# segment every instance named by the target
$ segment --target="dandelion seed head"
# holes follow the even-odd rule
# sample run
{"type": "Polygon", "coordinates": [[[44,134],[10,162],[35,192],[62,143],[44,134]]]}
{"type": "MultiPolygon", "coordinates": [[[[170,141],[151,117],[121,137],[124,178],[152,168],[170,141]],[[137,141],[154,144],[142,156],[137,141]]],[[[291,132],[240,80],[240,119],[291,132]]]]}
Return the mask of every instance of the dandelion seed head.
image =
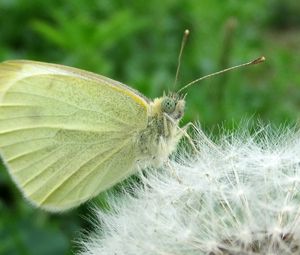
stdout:
{"type": "Polygon", "coordinates": [[[282,254],[293,255],[300,254],[300,135],[295,131],[287,130],[273,131],[269,129],[261,129],[251,135],[241,132],[223,136],[217,142],[213,142],[198,129],[197,143],[200,153],[192,157],[184,152],[162,169],[151,169],[140,173],[140,185],[135,185],[135,195],[125,192],[122,197],[117,199],[108,194],[108,200],[111,210],[107,212],[97,210],[99,222],[94,233],[81,242],[82,250],[81,255],[133,255],[137,254],[154,255],[199,255],[203,254],[216,255],[242,255],[268,254],[277,255],[282,254]]]}

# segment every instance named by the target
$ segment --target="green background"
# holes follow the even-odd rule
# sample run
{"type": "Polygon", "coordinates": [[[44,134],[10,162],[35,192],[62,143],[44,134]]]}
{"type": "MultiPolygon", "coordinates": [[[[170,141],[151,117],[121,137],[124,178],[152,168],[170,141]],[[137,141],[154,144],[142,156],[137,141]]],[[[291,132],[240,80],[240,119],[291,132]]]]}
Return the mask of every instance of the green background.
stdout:
{"type": "MultiPolygon", "coordinates": [[[[199,77],[229,66],[249,61],[261,55],[266,56],[267,61],[263,64],[234,71],[202,82],[187,90],[187,107],[183,122],[199,121],[206,131],[217,135],[219,124],[231,129],[242,120],[260,121],[277,125],[295,123],[299,122],[300,96],[300,2],[293,0],[282,1],[278,0],[226,1],[215,0],[203,1],[196,0],[178,1],[119,1],[115,0],[97,1],[78,0],[70,1],[46,0],[42,1],[18,0],[0,0],[0,60],[15,59],[29,59],[70,65],[99,73],[134,87],[150,98],[158,97],[165,91],[172,90],[174,81],[180,44],[184,29],[189,28],[191,33],[183,55],[178,88],[199,77]]],[[[22,254],[27,255],[46,254],[71,254],[77,250],[76,240],[80,237],[82,231],[90,231],[92,227],[87,220],[92,214],[86,205],[65,214],[52,215],[31,207],[23,198],[2,166],[0,170],[0,254],[22,254]]]]}

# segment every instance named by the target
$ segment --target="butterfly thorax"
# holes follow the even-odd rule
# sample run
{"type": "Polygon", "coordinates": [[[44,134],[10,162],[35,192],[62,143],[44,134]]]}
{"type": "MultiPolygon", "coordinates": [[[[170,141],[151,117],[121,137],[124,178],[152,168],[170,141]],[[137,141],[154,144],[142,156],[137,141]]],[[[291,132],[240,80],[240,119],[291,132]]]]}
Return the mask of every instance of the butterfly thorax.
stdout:
{"type": "Polygon", "coordinates": [[[140,132],[138,142],[138,147],[141,153],[142,158],[142,162],[148,165],[153,165],[158,166],[165,162],[168,158],[171,153],[175,150],[178,143],[183,134],[181,130],[178,125],[183,115],[184,111],[185,101],[177,97],[171,97],[163,96],[165,97],[158,98],[151,102],[148,115],[148,120],[147,127],[140,132]]]}

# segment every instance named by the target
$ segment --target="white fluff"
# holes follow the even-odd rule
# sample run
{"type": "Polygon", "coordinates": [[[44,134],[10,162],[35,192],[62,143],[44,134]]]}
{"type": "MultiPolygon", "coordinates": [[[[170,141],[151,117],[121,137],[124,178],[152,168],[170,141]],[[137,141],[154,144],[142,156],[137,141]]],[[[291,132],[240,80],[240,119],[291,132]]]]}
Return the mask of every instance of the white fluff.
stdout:
{"type": "Polygon", "coordinates": [[[215,143],[198,130],[197,141],[200,153],[194,156],[184,153],[163,169],[146,171],[141,177],[142,183],[134,186],[134,196],[127,193],[119,199],[109,196],[108,202],[112,209],[110,212],[97,211],[99,221],[95,223],[96,231],[81,242],[82,250],[81,255],[197,255],[204,254],[214,255],[287,254],[300,254],[300,136],[298,131],[275,131],[263,129],[251,135],[239,132],[234,135],[225,135],[215,143]]]}

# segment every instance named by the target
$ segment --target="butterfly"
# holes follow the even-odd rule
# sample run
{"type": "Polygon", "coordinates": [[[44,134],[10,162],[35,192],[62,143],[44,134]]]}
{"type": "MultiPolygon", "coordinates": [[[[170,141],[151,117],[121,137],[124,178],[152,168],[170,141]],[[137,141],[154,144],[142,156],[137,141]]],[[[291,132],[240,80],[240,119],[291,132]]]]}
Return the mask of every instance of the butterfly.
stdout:
{"type": "Polygon", "coordinates": [[[64,211],[77,206],[88,200],[134,173],[139,168],[162,165],[176,148],[186,129],[179,128],[179,122],[183,116],[185,104],[184,98],[175,93],[151,100],[147,98],[137,91],[121,83],[97,74],[61,65],[22,60],[5,61],[0,64],[0,150],[2,158],[12,178],[24,195],[31,203],[48,211],[64,211]]]}
{"type": "MultiPolygon", "coordinates": [[[[264,61],[264,56],[252,61],[201,77],[184,86],[175,93],[170,93],[159,98],[151,100],[132,88],[109,78],[86,71],[61,65],[25,60],[19,60],[7,61],[0,64],[0,150],[1,156],[12,178],[24,195],[32,204],[49,211],[64,211],[77,206],[92,198],[121,181],[141,168],[152,166],[159,166],[166,162],[171,154],[175,151],[180,140],[184,135],[197,152],[197,149],[186,131],[192,123],[180,128],[179,123],[184,114],[185,99],[180,92],[192,85],[204,79],[241,67],[260,63],[264,61]]],[[[185,30],[179,55],[176,76],[177,80],[182,52],[190,30],[185,30]]]]}

